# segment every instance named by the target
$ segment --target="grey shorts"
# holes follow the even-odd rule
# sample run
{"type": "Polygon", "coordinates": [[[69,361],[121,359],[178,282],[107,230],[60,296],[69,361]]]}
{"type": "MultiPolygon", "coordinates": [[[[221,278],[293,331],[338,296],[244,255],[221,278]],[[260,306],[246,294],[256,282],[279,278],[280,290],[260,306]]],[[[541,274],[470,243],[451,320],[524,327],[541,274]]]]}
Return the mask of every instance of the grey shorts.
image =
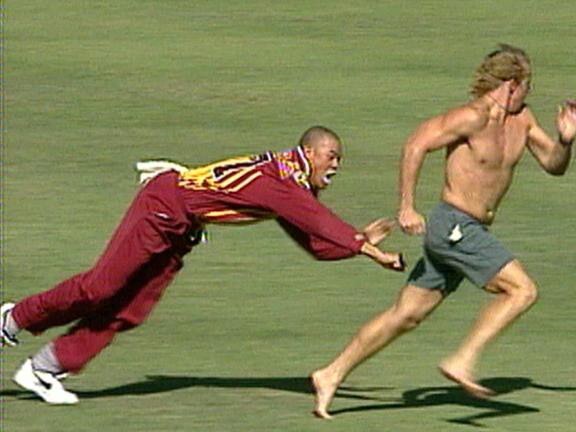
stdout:
{"type": "Polygon", "coordinates": [[[444,202],[440,202],[432,211],[428,217],[424,241],[422,258],[417,262],[408,279],[409,284],[424,288],[437,289],[449,293],[455,290],[465,277],[479,287],[484,287],[506,264],[515,258],[488,230],[487,227],[471,216],[444,202]]]}

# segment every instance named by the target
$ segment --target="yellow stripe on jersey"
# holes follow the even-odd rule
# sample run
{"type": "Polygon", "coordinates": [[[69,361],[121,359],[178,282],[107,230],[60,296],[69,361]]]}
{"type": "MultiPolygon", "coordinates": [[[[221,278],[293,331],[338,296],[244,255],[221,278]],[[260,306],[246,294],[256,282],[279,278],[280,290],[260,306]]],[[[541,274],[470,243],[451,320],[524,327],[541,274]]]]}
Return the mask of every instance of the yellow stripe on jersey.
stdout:
{"type": "Polygon", "coordinates": [[[254,180],[262,175],[262,173],[260,172],[254,172],[238,184],[230,188],[229,189],[230,192],[236,192],[240,190],[249,184],[254,180]]]}
{"type": "Polygon", "coordinates": [[[274,217],[272,213],[254,209],[246,209],[238,210],[226,209],[228,210],[213,211],[203,214],[201,218],[204,223],[240,223],[255,222],[274,217]]]}
{"type": "Polygon", "coordinates": [[[243,178],[253,170],[249,170],[243,169],[228,175],[227,175],[220,180],[219,181],[219,186],[222,188],[228,188],[236,182],[243,178]]]}
{"type": "Polygon", "coordinates": [[[234,192],[239,190],[247,185],[262,174],[254,170],[261,164],[271,161],[272,157],[270,153],[264,154],[233,158],[218,162],[205,166],[188,170],[181,175],[180,186],[188,189],[199,190],[209,190],[227,192],[234,192]]]}

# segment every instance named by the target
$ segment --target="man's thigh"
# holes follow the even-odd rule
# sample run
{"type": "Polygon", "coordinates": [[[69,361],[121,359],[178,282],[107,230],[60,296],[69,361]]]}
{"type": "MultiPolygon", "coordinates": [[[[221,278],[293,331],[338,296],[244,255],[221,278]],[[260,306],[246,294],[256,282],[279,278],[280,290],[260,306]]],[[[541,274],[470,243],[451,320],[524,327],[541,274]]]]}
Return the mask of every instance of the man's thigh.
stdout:
{"type": "Polygon", "coordinates": [[[429,314],[438,306],[440,305],[445,297],[444,293],[441,290],[425,288],[414,285],[408,284],[401,290],[396,303],[396,308],[405,314],[421,319],[425,318],[429,314]]]}

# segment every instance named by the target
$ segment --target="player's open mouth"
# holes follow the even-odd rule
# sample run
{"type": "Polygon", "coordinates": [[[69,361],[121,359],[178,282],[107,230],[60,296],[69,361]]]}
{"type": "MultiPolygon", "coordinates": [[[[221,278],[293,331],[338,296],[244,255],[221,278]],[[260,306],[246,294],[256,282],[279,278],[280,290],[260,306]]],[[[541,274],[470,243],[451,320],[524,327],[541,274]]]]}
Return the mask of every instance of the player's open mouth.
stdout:
{"type": "Polygon", "coordinates": [[[331,184],[331,178],[335,176],[336,175],[336,171],[328,171],[323,178],[323,182],[326,184],[331,184]]]}

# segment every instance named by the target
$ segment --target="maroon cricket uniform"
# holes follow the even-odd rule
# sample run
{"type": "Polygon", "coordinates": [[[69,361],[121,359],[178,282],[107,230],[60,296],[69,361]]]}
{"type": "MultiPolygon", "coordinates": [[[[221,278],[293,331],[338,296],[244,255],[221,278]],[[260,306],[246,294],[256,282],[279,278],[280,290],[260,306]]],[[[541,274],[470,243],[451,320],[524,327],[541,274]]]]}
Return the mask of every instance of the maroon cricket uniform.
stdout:
{"type": "Polygon", "coordinates": [[[181,173],[171,171],[158,175],[142,187],[124,216],[102,255],[91,269],[67,279],[49,290],[23,299],[12,309],[12,316],[20,328],[39,333],[49,328],[77,321],[70,331],[54,340],[55,351],[60,364],[65,370],[77,372],[112,341],[117,332],[133,328],[144,321],[169,284],[183,265],[183,258],[199,240],[205,225],[212,223],[242,223],[275,218],[291,237],[318,259],[330,260],[347,258],[358,254],[363,243],[355,228],[344,222],[318,201],[309,181],[311,169],[302,147],[290,150],[230,159],[181,173]]]}

